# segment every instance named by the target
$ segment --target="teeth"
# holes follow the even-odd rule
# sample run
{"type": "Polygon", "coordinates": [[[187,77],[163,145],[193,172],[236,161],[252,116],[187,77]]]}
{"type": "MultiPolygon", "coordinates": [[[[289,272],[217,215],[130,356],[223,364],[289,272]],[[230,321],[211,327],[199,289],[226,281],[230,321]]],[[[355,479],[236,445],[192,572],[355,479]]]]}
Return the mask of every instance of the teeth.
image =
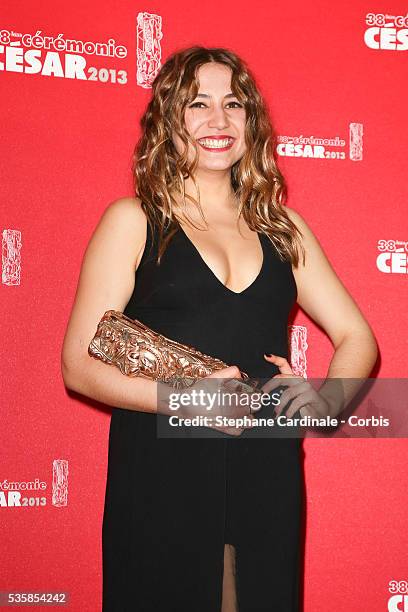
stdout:
{"type": "Polygon", "coordinates": [[[216,139],[199,139],[198,142],[203,145],[207,147],[214,148],[223,148],[229,145],[233,142],[233,139],[229,138],[227,138],[222,140],[216,139]]]}

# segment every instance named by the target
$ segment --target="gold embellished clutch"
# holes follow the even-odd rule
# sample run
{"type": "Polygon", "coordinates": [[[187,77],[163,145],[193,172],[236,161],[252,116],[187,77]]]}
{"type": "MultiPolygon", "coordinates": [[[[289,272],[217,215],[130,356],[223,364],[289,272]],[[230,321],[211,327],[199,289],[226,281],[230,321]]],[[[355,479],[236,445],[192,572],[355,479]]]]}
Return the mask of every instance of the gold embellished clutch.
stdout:
{"type": "MultiPolygon", "coordinates": [[[[223,361],[205,354],[190,346],[170,339],[150,328],[137,319],[131,319],[119,311],[107,310],[98,324],[96,334],[89,344],[88,351],[89,355],[106,363],[117,366],[123,374],[134,377],[142,376],[169,384],[175,388],[188,387],[198,379],[205,377],[217,370],[228,367],[223,361]]],[[[241,371],[243,381],[242,390],[247,386],[253,391],[254,385],[250,386],[248,374],[241,371]]]]}

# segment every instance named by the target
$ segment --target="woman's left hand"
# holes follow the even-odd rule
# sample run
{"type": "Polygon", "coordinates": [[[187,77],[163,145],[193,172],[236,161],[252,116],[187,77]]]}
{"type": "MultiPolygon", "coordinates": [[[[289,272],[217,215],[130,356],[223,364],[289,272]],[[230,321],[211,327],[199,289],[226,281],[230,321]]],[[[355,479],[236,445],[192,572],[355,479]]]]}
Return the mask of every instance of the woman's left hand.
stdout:
{"type": "Polygon", "coordinates": [[[265,359],[279,368],[280,372],[264,384],[261,389],[264,393],[269,393],[274,389],[283,385],[289,387],[280,394],[280,402],[275,409],[277,418],[290,400],[294,399],[285,414],[286,418],[292,418],[295,413],[299,411],[301,416],[309,416],[317,418],[327,417],[330,413],[330,406],[328,401],[311,386],[311,385],[304,377],[293,374],[292,368],[285,358],[275,355],[268,355],[264,354],[265,359]],[[285,379],[284,383],[278,379],[285,379]]]}

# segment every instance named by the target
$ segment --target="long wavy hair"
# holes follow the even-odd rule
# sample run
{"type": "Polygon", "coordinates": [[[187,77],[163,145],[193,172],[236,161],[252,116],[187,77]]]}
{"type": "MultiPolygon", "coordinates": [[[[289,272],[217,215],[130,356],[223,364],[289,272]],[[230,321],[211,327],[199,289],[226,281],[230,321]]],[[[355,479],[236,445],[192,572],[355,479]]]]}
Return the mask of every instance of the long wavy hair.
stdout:
{"type": "Polygon", "coordinates": [[[140,198],[142,207],[152,230],[158,227],[158,264],[179,224],[174,208],[180,200],[186,205],[187,198],[195,204],[203,218],[198,186],[194,178],[199,153],[197,144],[187,131],[184,119],[185,108],[195,99],[199,89],[197,75],[198,67],[213,61],[231,68],[231,90],[246,110],[245,140],[246,152],[231,168],[231,184],[238,202],[238,214],[242,215],[250,229],[266,235],[275,247],[281,260],[289,260],[297,268],[299,261],[298,247],[302,250],[304,259],[304,249],[299,239],[301,232],[289,218],[284,207],[287,196],[286,184],[275,159],[276,137],[268,115],[266,105],[246,64],[233,52],[224,48],[207,48],[195,46],[175,53],[168,58],[156,76],[152,85],[152,97],[140,122],[141,134],[133,153],[132,166],[135,195],[140,198]],[[185,193],[185,179],[190,177],[197,188],[197,200],[185,193]],[[184,146],[184,151],[179,155],[172,140],[173,131],[178,135],[184,146]],[[196,150],[193,162],[188,161],[188,144],[196,150]]]}

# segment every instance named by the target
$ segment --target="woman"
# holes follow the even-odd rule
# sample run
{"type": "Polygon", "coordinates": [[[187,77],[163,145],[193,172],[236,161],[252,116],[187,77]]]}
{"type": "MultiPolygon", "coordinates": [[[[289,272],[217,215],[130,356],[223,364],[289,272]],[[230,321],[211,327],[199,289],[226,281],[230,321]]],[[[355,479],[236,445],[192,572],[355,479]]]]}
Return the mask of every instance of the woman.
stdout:
{"type": "Polygon", "coordinates": [[[103,215],[85,253],[75,302],[64,340],[62,370],[66,387],[114,407],[110,428],[108,470],[103,526],[103,611],[229,612],[292,611],[299,610],[300,526],[303,485],[300,462],[301,441],[296,438],[267,439],[250,437],[251,428],[202,428],[214,435],[187,439],[166,438],[156,435],[157,403],[157,384],[149,380],[122,376],[119,370],[89,357],[86,349],[105,310],[113,308],[140,320],[157,331],[224,361],[230,366],[216,373],[220,379],[240,379],[240,371],[268,380],[264,388],[273,388],[275,375],[287,377],[296,393],[287,414],[301,408],[301,414],[339,410],[330,393],[315,393],[304,379],[294,375],[288,361],[287,317],[296,301],[327,333],[336,347],[327,376],[368,377],[377,356],[376,342],[369,325],[331,267],[312,231],[299,214],[285,206],[285,185],[274,159],[275,141],[263,100],[246,65],[230,50],[195,47],[173,54],[162,67],[153,84],[152,98],[142,120],[142,135],[135,152],[134,173],[137,198],[122,198],[110,204],[103,215]]]}

